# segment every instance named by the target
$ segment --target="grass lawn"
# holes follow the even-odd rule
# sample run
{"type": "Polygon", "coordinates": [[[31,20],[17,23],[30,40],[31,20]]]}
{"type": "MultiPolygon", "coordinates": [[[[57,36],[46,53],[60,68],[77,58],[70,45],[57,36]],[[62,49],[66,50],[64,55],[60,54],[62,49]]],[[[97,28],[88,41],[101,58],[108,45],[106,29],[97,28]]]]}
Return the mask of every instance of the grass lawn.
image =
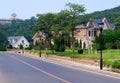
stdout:
{"type": "MultiPolygon", "coordinates": [[[[72,50],[67,49],[65,52],[56,52],[53,54],[60,56],[67,56],[73,58],[81,59],[86,58],[88,59],[99,60],[100,54],[100,52],[98,51],[93,51],[91,52],[87,50],[86,51],[85,49],[83,54],[78,54],[77,50],[75,50],[73,54],[72,50]]],[[[103,60],[103,64],[107,66],[113,65],[111,64],[115,61],[113,60],[120,60],[120,50],[117,50],[112,49],[108,50],[103,50],[102,52],[103,60]]],[[[52,54],[52,51],[50,50],[45,51],[45,50],[40,51],[43,53],[50,54],[52,54]]],[[[39,53],[39,51],[37,50],[29,50],[30,52],[39,53]]]]}

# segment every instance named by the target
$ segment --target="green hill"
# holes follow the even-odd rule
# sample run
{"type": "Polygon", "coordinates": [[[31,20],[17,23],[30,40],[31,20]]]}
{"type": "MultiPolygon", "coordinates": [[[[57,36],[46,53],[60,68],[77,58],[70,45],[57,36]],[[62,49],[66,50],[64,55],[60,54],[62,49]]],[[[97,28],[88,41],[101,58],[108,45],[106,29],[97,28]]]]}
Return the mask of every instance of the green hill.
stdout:
{"type": "Polygon", "coordinates": [[[35,25],[35,24],[37,20],[35,17],[31,17],[30,19],[22,20],[13,20],[11,24],[1,25],[0,26],[0,32],[2,32],[6,34],[8,36],[25,36],[28,40],[30,43],[32,40],[32,38],[34,34],[33,34],[32,30],[35,25]]]}
{"type": "Polygon", "coordinates": [[[110,9],[102,11],[98,11],[91,13],[91,17],[94,19],[98,18],[102,18],[106,17],[107,18],[109,22],[115,22],[115,21],[120,15],[120,6],[110,9]]]}

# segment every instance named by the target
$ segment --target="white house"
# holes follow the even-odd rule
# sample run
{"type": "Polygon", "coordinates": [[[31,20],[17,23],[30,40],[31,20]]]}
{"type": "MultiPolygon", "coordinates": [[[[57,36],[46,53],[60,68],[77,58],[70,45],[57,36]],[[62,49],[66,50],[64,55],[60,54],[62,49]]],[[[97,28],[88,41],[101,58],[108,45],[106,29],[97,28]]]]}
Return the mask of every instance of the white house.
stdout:
{"type": "Polygon", "coordinates": [[[30,44],[24,36],[11,36],[9,37],[8,38],[9,44],[11,44],[13,48],[19,48],[21,44],[24,48],[25,48],[29,47],[29,43],[30,44]]]}

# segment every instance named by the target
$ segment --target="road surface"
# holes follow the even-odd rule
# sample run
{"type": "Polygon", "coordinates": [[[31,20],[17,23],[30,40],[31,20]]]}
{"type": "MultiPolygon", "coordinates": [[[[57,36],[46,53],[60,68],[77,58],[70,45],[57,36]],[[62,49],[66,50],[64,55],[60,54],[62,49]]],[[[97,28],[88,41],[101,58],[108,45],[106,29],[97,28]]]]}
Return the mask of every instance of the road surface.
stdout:
{"type": "Polygon", "coordinates": [[[41,60],[39,60],[31,58],[17,54],[10,53],[4,52],[0,52],[0,83],[120,83],[120,79],[116,78],[114,78],[107,76],[97,74],[88,72],[86,71],[76,69],[58,65],[54,64],[41,60]]]}

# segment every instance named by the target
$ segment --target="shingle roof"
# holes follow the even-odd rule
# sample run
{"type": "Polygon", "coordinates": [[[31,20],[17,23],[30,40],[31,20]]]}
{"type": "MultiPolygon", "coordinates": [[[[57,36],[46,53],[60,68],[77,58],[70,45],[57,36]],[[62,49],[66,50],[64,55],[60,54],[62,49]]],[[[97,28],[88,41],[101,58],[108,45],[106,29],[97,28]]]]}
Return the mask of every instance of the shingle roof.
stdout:
{"type": "Polygon", "coordinates": [[[111,29],[114,29],[115,28],[115,24],[113,23],[109,23],[111,29]]]}
{"type": "Polygon", "coordinates": [[[44,35],[46,38],[47,36],[44,31],[37,31],[33,37],[32,39],[34,39],[38,33],[39,32],[41,32],[43,36],[44,35]]]}
{"type": "Polygon", "coordinates": [[[22,37],[24,36],[11,36],[7,38],[11,41],[12,40],[14,40],[16,42],[22,37]]]}
{"type": "MultiPolygon", "coordinates": [[[[103,19],[96,19],[95,18],[94,23],[97,28],[98,24],[98,23],[103,22],[103,19]]],[[[108,23],[111,29],[114,29],[115,25],[114,23],[108,23]]]]}
{"type": "Polygon", "coordinates": [[[103,19],[95,19],[94,22],[95,26],[98,26],[98,23],[102,22],[103,19]]]}

